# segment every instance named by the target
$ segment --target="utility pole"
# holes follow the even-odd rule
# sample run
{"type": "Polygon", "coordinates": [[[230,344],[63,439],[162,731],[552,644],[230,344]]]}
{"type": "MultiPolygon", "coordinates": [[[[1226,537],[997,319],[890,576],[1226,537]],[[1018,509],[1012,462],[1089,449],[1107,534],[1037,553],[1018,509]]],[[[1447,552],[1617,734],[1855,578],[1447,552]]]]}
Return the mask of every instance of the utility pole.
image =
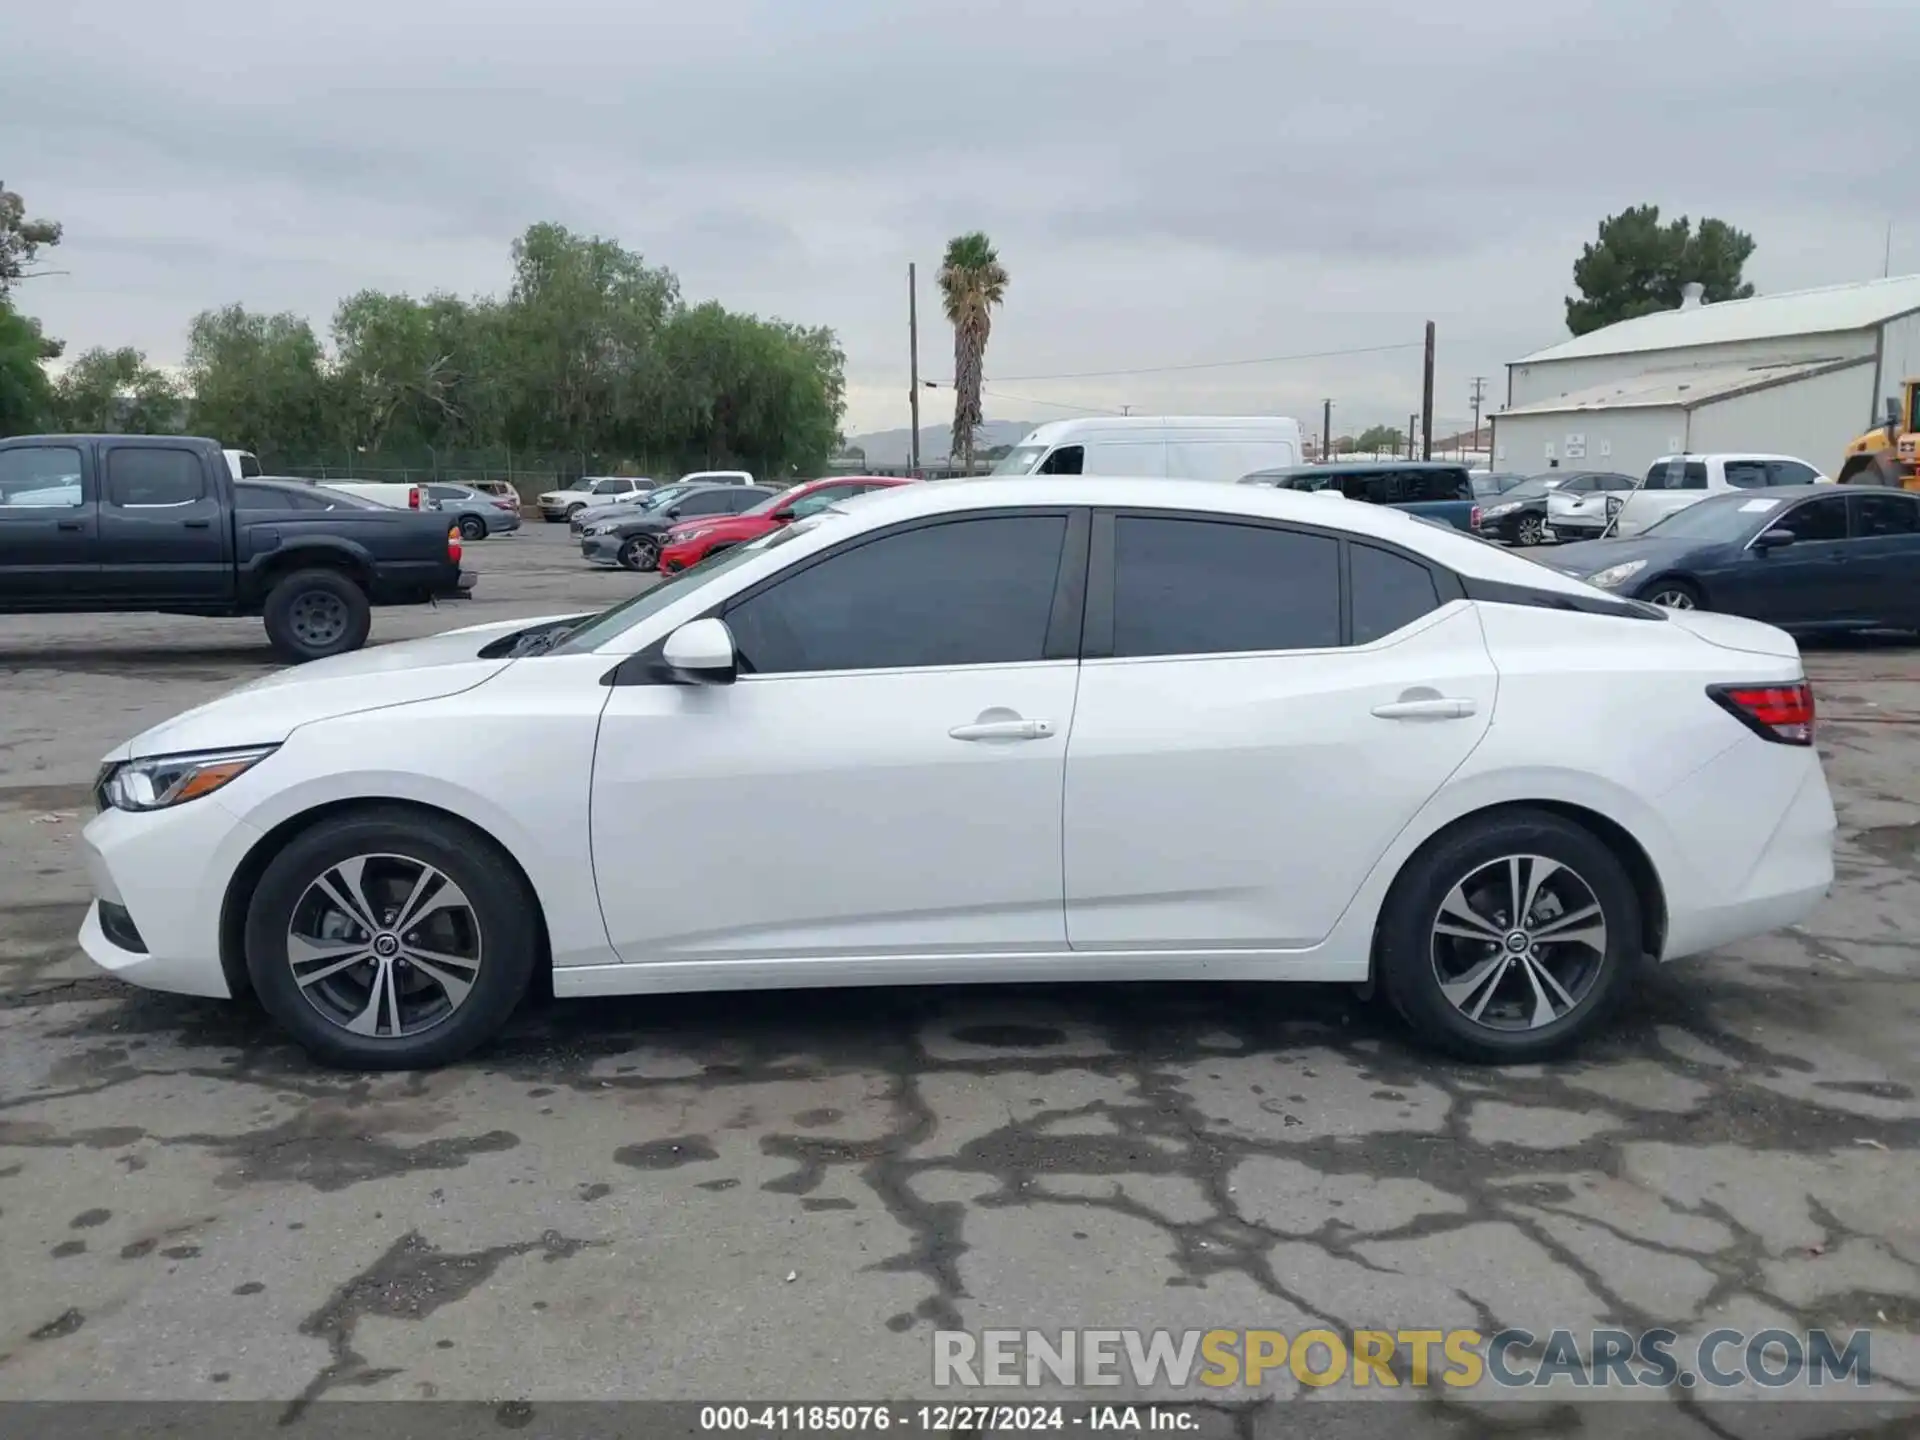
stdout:
{"type": "MultiPolygon", "coordinates": [[[[1470,396],[1472,407],[1473,420],[1472,443],[1478,449],[1481,416],[1487,376],[1474,376],[1471,381],[1472,387],[1470,396]]],[[[1489,446],[1489,457],[1491,460],[1491,447],[1489,446]]]]}
{"type": "Polygon", "coordinates": [[[1883,278],[1889,278],[1891,269],[1891,257],[1894,227],[1894,221],[1890,219],[1887,225],[1885,247],[1883,261],[1883,278]]]}
{"type": "Polygon", "coordinates": [[[1432,433],[1435,366],[1435,323],[1429,319],[1425,328],[1424,364],[1423,373],[1422,446],[1422,459],[1431,461],[1432,457],[1432,433]]]}
{"type": "Polygon", "coordinates": [[[918,371],[916,266],[911,262],[908,267],[909,277],[910,386],[910,402],[911,432],[909,446],[909,469],[917,475],[920,467],[919,431],[920,427],[920,383],[918,371]]]}
{"type": "Polygon", "coordinates": [[[1412,460],[1415,456],[1415,441],[1416,429],[1421,416],[1417,414],[1410,414],[1407,430],[1407,459],[1412,460]]]}
{"type": "Polygon", "coordinates": [[[1323,399],[1323,430],[1320,463],[1330,463],[1332,459],[1331,412],[1333,403],[1331,398],[1323,399]]]}

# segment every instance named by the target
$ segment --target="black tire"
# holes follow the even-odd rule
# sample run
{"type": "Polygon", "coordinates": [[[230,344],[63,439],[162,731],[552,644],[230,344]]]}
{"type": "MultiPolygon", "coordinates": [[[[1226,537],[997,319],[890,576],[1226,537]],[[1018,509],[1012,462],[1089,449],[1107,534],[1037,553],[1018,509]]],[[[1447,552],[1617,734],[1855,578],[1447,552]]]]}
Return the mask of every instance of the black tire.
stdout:
{"type": "Polygon", "coordinates": [[[623,542],[617,555],[618,563],[627,570],[639,572],[653,571],[659,567],[660,547],[657,539],[649,535],[630,536],[623,542]]]}
{"type": "Polygon", "coordinates": [[[1543,517],[1532,514],[1523,514],[1512,521],[1509,527],[1509,539],[1516,545],[1531,547],[1545,544],[1545,521],[1543,517]]]}
{"type": "Polygon", "coordinates": [[[472,542],[485,539],[489,532],[485,521],[477,515],[467,514],[460,517],[458,523],[459,532],[464,541],[472,542]]]}
{"type": "Polygon", "coordinates": [[[565,510],[562,518],[570,522],[576,516],[587,508],[586,504],[582,502],[568,506],[565,510]]]}
{"type": "Polygon", "coordinates": [[[1708,609],[1704,596],[1697,586],[1687,580],[1662,578],[1642,587],[1640,597],[1647,602],[1665,608],[1682,610],[1708,609]]]}
{"type": "Polygon", "coordinates": [[[487,837],[456,821],[400,807],[372,807],[324,820],[299,835],[269,862],[252,896],[246,919],[245,958],[250,981],[263,1006],[316,1061],[357,1071],[425,1069],[451,1063],[497,1035],[529,988],[539,950],[535,900],[519,872],[487,837]],[[353,1033],[341,1018],[362,995],[370,995],[375,965],[392,966],[396,995],[417,984],[422,995],[450,993],[417,972],[403,976],[404,958],[355,965],[303,988],[289,959],[290,931],[312,902],[317,880],[349,863],[356,857],[378,857],[361,871],[369,889],[404,901],[408,893],[406,864],[433,867],[461,892],[476,940],[470,988],[437,1019],[431,1013],[415,1034],[403,1023],[388,1026],[394,1033],[377,1033],[382,1018],[400,1015],[386,999],[374,1008],[375,1034],[353,1033]]]}
{"type": "MultiPolygon", "coordinates": [[[[1551,812],[1518,808],[1463,822],[1414,855],[1390,889],[1377,930],[1376,976],[1389,1001],[1423,1043],[1461,1058],[1482,1063],[1524,1063],[1560,1053],[1592,1033],[1624,995],[1642,961],[1642,904],[1624,864],[1594,833],[1551,812]],[[1587,934],[1589,927],[1567,920],[1593,903],[1604,926],[1600,944],[1543,940],[1517,953],[1501,941],[1457,938],[1438,931],[1443,907],[1457,887],[1469,901],[1470,916],[1486,916],[1500,929],[1501,911],[1485,908],[1487,895],[1498,901],[1511,889],[1505,860],[1524,856],[1521,884],[1535,894],[1532,915],[1539,916],[1549,899],[1561,905],[1559,930],[1587,934]],[[1535,882],[1539,858],[1559,867],[1535,882]],[[1538,978],[1544,971],[1560,989],[1556,996],[1538,978]],[[1454,999],[1443,988],[1442,974],[1451,978],[1454,999]],[[1553,1018],[1541,1021],[1541,1003],[1553,1018]]],[[[1513,931],[1554,931],[1557,921],[1549,915],[1530,927],[1513,926],[1513,931]]]]}
{"type": "Polygon", "coordinates": [[[276,581],[265,600],[263,615],[268,639],[278,655],[292,663],[301,663],[358,650],[370,634],[371,606],[367,594],[353,578],[334,569],[312,568],[295,571],[276,581]]]}

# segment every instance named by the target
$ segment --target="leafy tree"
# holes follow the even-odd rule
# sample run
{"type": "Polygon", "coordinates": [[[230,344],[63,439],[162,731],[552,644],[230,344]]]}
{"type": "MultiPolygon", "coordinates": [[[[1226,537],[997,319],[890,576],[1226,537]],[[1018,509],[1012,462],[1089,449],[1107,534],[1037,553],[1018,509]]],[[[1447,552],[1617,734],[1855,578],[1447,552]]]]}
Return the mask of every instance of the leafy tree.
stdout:
{"type": "Polygon", "coordinates": [[[0,298],[4,298],[15,284],[42,272],[32,269],[39,251],[59,244],[63,229],[58,222],[26,218],[24,199],[0,182],[0,298]]]}
{"type": "Polygon", "coordinates": [[[466,305],[455,297],[437,296],[419,303],[406,296],[363,291],[340,303],[331,326],[337,361],[332,377],[334,416],[347,442],[373,450],[390,443],[408,446],[443,445],[466,438],[466,405],[479,361],[466,305]]]}
{"type": "Polygon", "coordinates": [[[37,323],[14,310],[4,295],[0,293],[0,436],[35,433],[52,423],[53,396],[51,387],[42,364],[47,344],[37,323]]]}
{"type": "Polygon", "coordinates": [[[1679,307],[1685,283],[1700,282],[1708,303],[1751,297],[1755,287],[1743,281],[1743,266],[1755,250],[1754,238],[1720,220],[1704,217],[1696,231],[1686,216],[1662,225],[1658,206],[1631,207],[1600,222],[1596,241],[1585,245],[1572,273],[1582,298],[1566,298],[1566,321],[1571,334],[1581,335],[1619,321],[1679,307]]]}
{"type": "Polygon", "coordinates": [[[77,357],[53,385],[57,421],[64,430],[150,434],[178,433],[183,417],[183,401],[167,374],[149,365],[143,352],[130,347],[110,351],[96,346],[77,357]]]}
{"type": "Polygon", "coordinates": [[[937,278],[947,318],[954,328],[955,380],[955,409],[951,432],[952,456],[963,472],[972,468],[975,436],[982,419],[982,394],[984,357],[990,336],[992,308],[1002,304],[1009,277],[988,237],[982,232],[972,232],[950,239],[937,278]]]}
{"type": "Polygon", "coordinates": [[[1353,454],[1358,447],[1355,437],[1351,435],[1342,435],[1334,438],[1333,447],[1335,454],[1353,454]]]}
{"type": "Polygon", "coordinates": [[[193,431],[219,439],[222,444],[261,452],[319,454],[329,435],[329,389],[321,345],[306,321],[291,314],[264,315],[232,305],[198,314],[190,325],[186,365],[193,395],[190,424],[193,431]]]}
{"type": "Polygon", "coordinates": [[[1375,424],[1363,431],[1350,445],[1350,449],[1374,454],[1399,452],[1404,448],[1405,440],[1404,434],[1396,427],[1375,424]]]}

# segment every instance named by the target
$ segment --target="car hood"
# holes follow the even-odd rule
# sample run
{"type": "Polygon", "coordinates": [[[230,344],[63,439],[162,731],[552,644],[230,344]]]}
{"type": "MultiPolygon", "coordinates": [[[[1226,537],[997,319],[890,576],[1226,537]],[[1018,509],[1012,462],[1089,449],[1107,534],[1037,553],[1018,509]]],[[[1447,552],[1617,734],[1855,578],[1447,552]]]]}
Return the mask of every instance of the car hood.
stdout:
{"type": "Polygon", "coordinates": [[[1581,579],[1618,564],[1641,560],[1654,564],[1672,564],[1704,548],[1713,548],[1694,540],[1662,539],[1654,535],[1634,538],[1594,540],[1558,546],[1542,560],[1552,568],[1581,579]]]}
{"type": "Polygon", "coordinates": [[[472,688],[512,663],[511,657],[484,658],[478,653],[491,642],[536,625],[572,617],[558,615],[473,626],[422,639],[378,646],[277,671],[154,726],[105,757],[108,761],[213,748],[281,743],[304,724],[370,710],[444,697],[472,688]]]}
{"type": "Polygon", "coordinates": [[[772,527],[762,518],[749,519],[742,517],[708,517],[674,522],[668,532],[670,538],[688,535],[697,530],[734,539],[756,538],[772,527]]]}

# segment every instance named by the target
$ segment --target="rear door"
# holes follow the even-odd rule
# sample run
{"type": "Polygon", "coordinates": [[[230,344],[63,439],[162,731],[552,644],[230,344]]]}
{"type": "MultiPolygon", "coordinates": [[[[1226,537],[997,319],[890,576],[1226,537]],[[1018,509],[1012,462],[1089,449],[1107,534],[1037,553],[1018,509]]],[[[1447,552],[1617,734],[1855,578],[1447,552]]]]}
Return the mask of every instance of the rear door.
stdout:
{"type": "Polygon", "coordinates": [[[1920,495],[1874,487],[1848,488],[1852,560],[1854,604],[1861,615],[1892,627],[1920,625],[1920,495]]]}
{"type": "Polygon", "coordinates": [[[1067,751],[1064,823],[1067,936],[1075,951],[1302,949],[1324,940],[1386,847],[1477,744],[1491,720],[1496,677],[1471,605],[1441,599],[1454,582],[1405,552],[1303,527],[1212,515],[1122,511],[1096,514],[1079,694],[1067,751]]]}
{"type": "Polygon", "coordinates": [[[92,467],[91,444],[47,443],[0,447],[0,602],[29,607],[59,599],[62,603],[96,594],[99,586],[97,489],[92,467]]]}
{"type": "Polygon", "coordinates": [[[230,539],[218,488],[202,454],[194,447],[146,439],[101,442],[99,457],[102,475],[99,538],[103,589],[119,603],[202,604],[220,600],[230,593],[233,579],[230,539]]]}

